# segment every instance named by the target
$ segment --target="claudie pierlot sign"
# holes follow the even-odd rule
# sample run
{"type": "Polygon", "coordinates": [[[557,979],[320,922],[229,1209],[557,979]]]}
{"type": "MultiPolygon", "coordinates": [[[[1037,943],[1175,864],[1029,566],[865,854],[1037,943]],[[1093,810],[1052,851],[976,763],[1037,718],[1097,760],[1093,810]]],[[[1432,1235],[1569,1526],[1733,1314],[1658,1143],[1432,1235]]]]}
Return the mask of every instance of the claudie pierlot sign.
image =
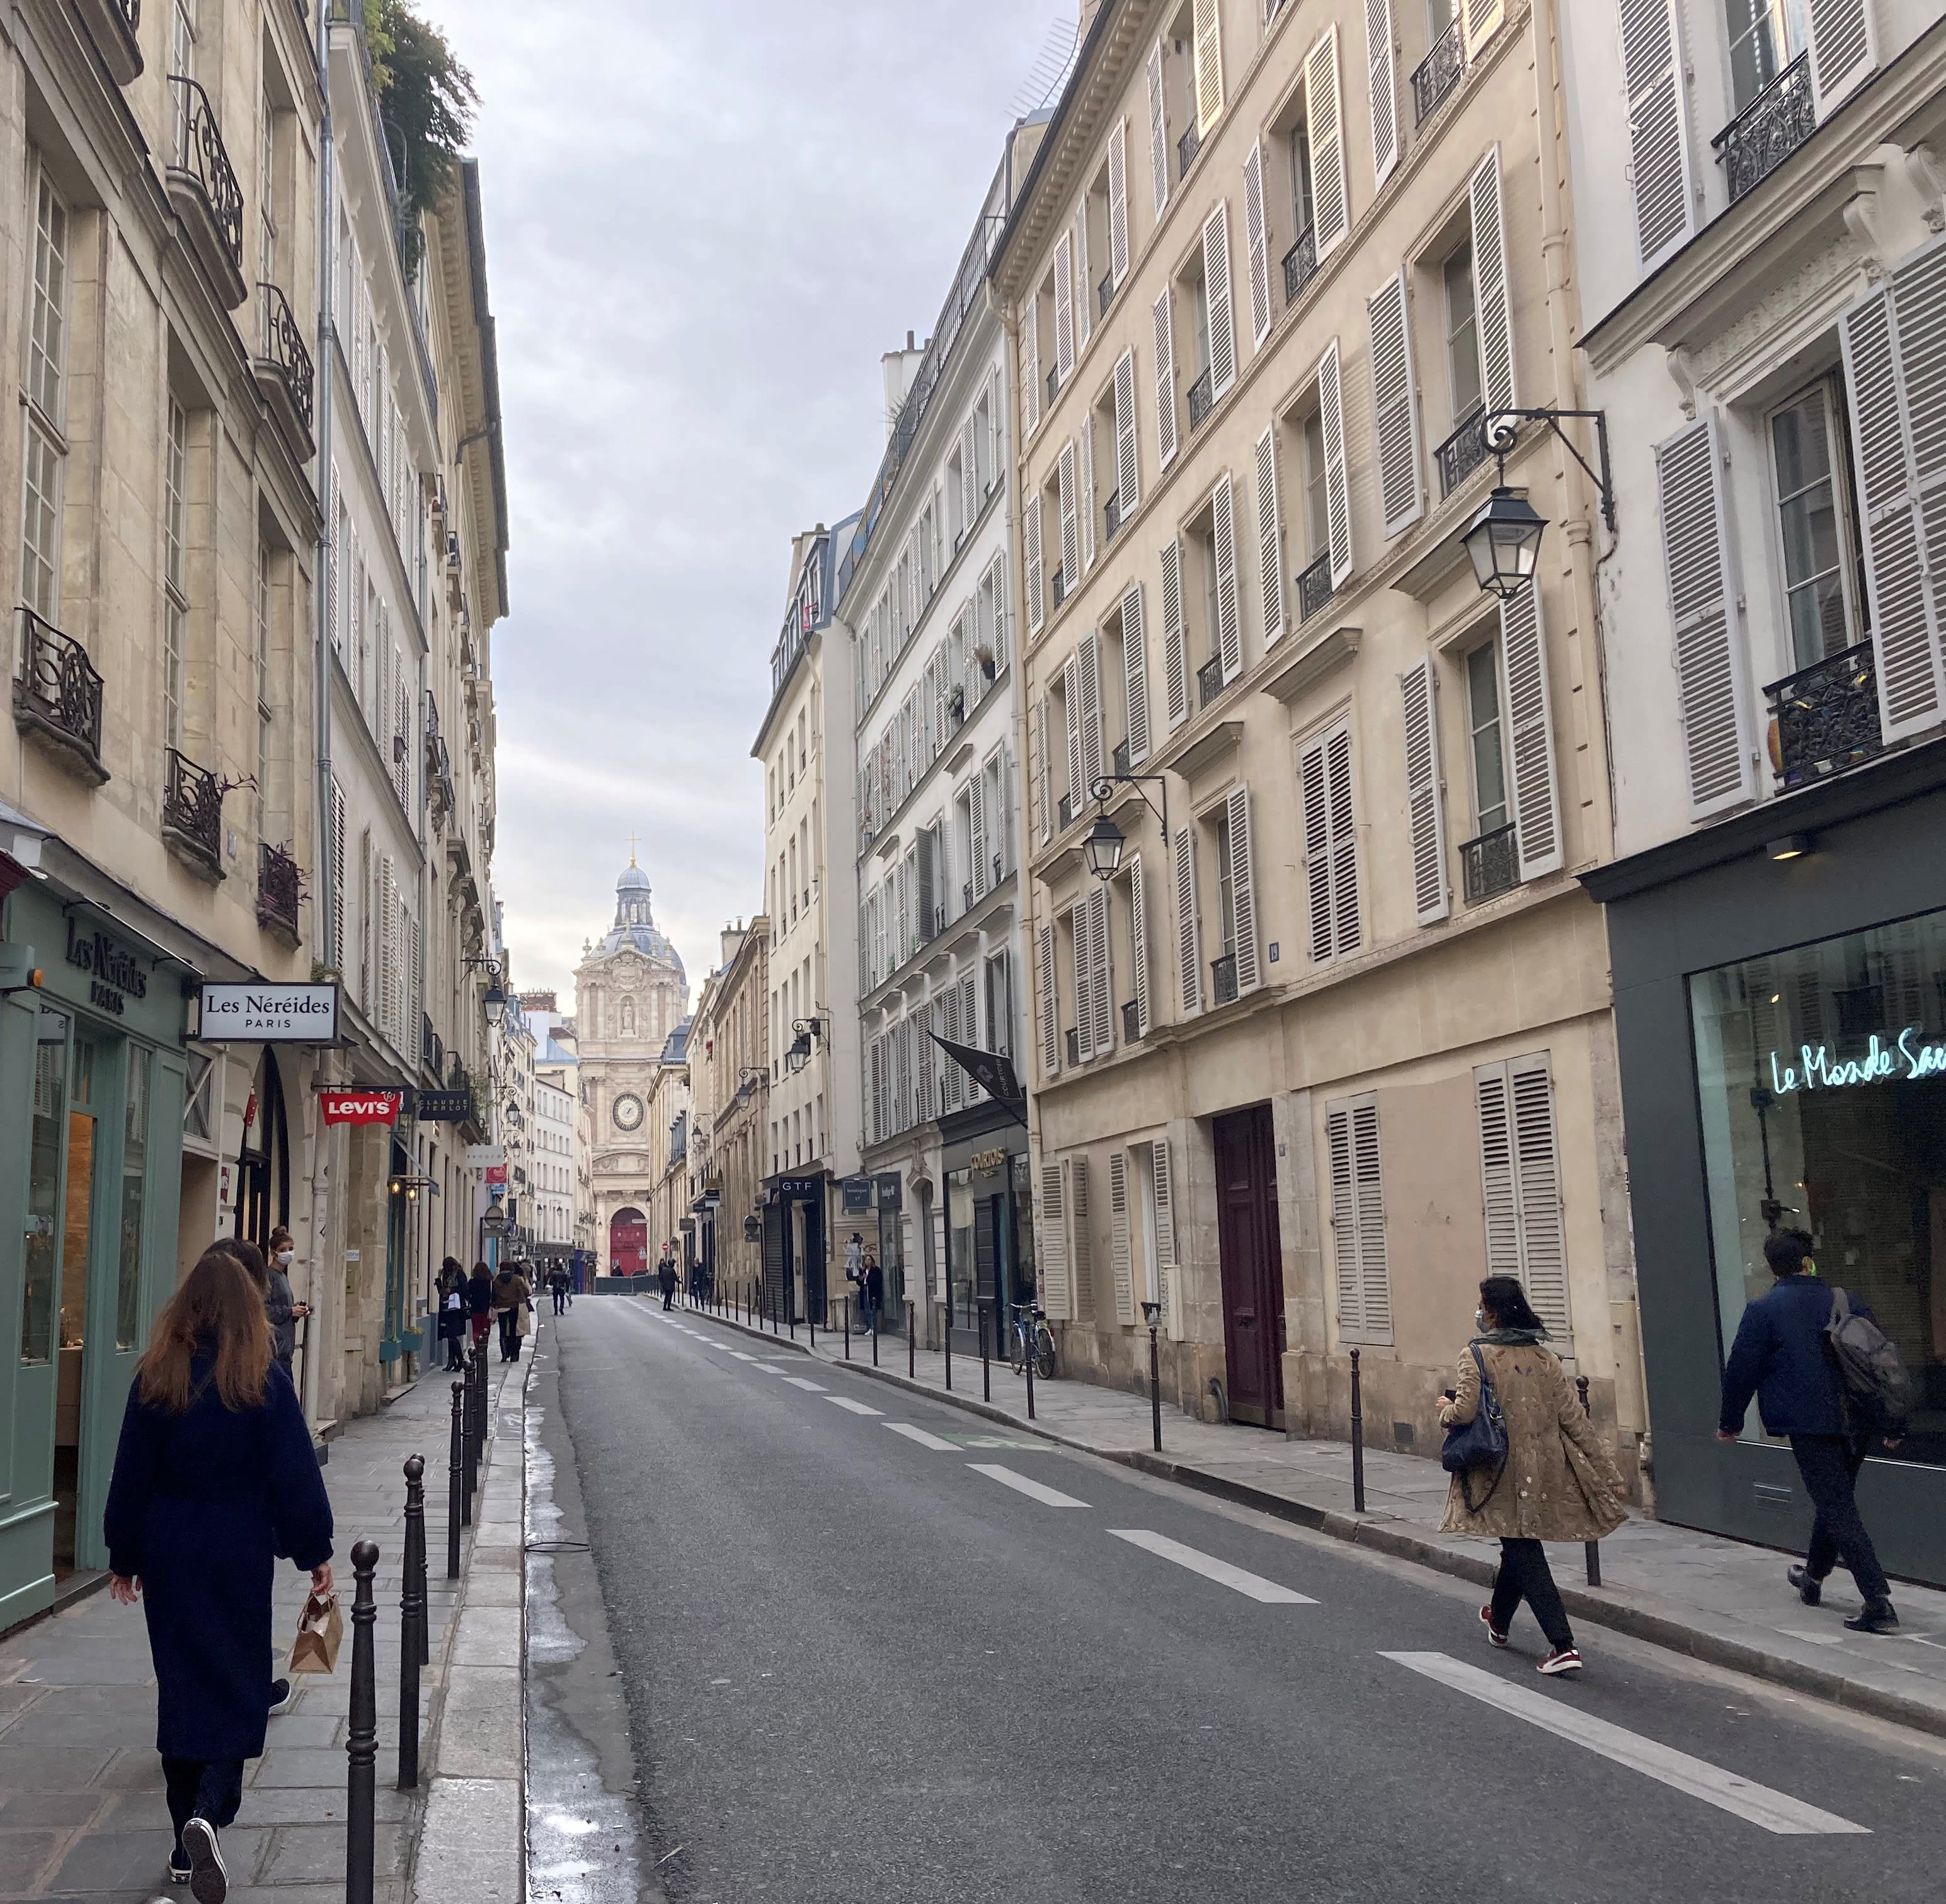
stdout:
{"type": "Polygon", "coordinates": [[[338,1034],[338,989],[335,983],[280,985],[267,982],[258,983],[208,983],[202,986],[199,1038],[208,1042],[280,1042],[329,1045],[338,1034]]]}
{"type": "Polygon", "coordinates": [[[147,995],[149,975],[141,959],[119,946],[101,932],[79,929],[72,915],[66,921],[66,962],[88,977],[90,1004],[98,1009],[119,1017],[125,1014],[128,996],[141,1000],[147,995]]]}

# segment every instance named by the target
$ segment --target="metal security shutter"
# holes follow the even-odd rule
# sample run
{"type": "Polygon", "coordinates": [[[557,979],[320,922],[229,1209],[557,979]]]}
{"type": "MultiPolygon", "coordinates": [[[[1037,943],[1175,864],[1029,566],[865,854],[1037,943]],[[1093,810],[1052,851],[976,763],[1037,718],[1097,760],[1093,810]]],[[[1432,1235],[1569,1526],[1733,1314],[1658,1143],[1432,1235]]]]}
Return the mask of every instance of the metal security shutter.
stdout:
{"type": "Polygon", "coordinates": [[[1129,863],[1132,988],[1138,1036],[1146,1036],[1151,1026],[1151,1020],[1146,896],[1141,859],[1138,853],[1129,863]]]}
{"type": "Polygon", "coordinates": [[[1271,326],[1272,316],[1261,140],[1253,143],[1243,165],[1249,286],[1254,344],[1260,347],[1271,326]]]}
{"type": "Polygon", "coordinates": [[[1218,0],[1193,0],[1193,65],[1198,134],[1206,136],[1221,116],[1225,104],[1218,0]]]}
{"type": "Polygon", "coordinates": [[[1140,582],[1132,583],[1123,597],[1121,614],[1125,684],[1125,730],[1130,768],[1147,761],[1150,749],[1148,699],[1146,676],[1146,646],[1143,591],[1140,582]]]}
{"type": "Polygon", "coordinates": [[[1264,615],[1264,636],[1266,649],[1273,645],[1284,631],[1285,621],[1281,569],[1281,529],[1277,491],[1276,432],[1274,423],[1258,440],[1256,449],[1258,499],[1260,574],[1264,615]]]}
{"type": "Polygon", "coordinates": [[[1169,193],[1170,171],[1167,139],[1165,100],[1163,45],[1160,39],[1150,51],[1146,69],[1149,112],[1149,131],[1154,209],[1158,222],[1166,209],[1169,193]]]}
{"type": "Polygon", "coordinates": [[[1549,1054],[1543,1052],[1475,1069],[1475,1081],[1480,1136],[1488,1273],[1515,1275],[1552,1336],[1566,1344],[1571,1335],[1560,1171],[1549,1054]]]}
{"type": "Polygon", "coordinates": [[[1565,863],[1559,820],[1546,648],[1537,586],[1529,586],[1500,603],[1501,654],[1509,726],[1512,788],[1521,877],[1523,881],[1558,869],[1565,863]]]}
{"type": "Polygon", "coordinates": [[[1073,371],[1076,354],[1073,302],[1073,247],[1071,232],[1064,231],[1055,242],[1053,261],[1053,300],[1055,378],[1058,387],[1064,385],[1073,371]]]}
{"type": "Polygon", "coordinates": [[[1183,611],[1180,538],[1173,537],[1163,545],[1161,552],[1162,588],[1166,699],[1169,724],[1172,730],[1188,721],[1190,714],[1185,628],[1183,611]]]}
{"type": "Polygon", "coordinates": [[[1037,491],[1024,499],[1022,514],[1022,538],[1028,627],[1030,635],[1038,634],[1045,624],[1042,511],[1042,498],[1037,491]]]}
{"type": "Polygon", "coordinates": [[[1175,844],[1174,864],[1178,949],[1181,978],[1182,1008],[1185,1017],[1194,1016],[1202,1009],[1200,927],[1197,909],[1194,842],[1192,832],[1186,828],[1178,829],[1175,844]]]}
{"type": "Polygon", "coordinates": [[[1429,656],[1401,677],[1410,844],[1416,918],[1420,925],[1437,923],[1448,917],[1450,909],[1444,832],[1443,795],[1438,743],[1437,678],[1432,659],[1429,656]]]}
{"type": "Polygon", "coordinates": [[[1691,236],[1695,218],[1677,0],[1619,0],[1620,40],[1630,150],[1629,178],[1632,190],[1637,251],[1644,274],[1658,265],[1691,236]]]}
{"type": "Polygon", "coordinates": [[[1111,1244],[1111,1270],[1117,1321],[1124,1325],[1132,1325],[1136,1317],[1129,1204],[1129,1161],[1126,1152],[1116,1149],[1109,1157],[1109,1187],[1111,1244]]]}
{"type": "Polygon", "coordinates": [[[1660,516],[1690,807],[1693,817],[1704,818],[1747,802],[1757,793],[1744,660],[1734,608],[1737,592],[1731,573],[1731,532],[1720,478],[1722,449],[1716,420],[1706,416],[1657,446],[1655,452],[1660,516]]]}
{"type": "Polygon", "coordinates": [[[1221,400],[1235,384],[1237,371],[1227,201],[1220,201],[1203,227],[1202,242],[1206,295],[1212,403],[1221,400]]]}
{"type": "Polygon", "coordinates": [[[1327,1105],[1327,1134],[1332,1189],[1333,1242],[1340,1341],[1389,1346],[1394,1340],[1385,1227],[1379,1115],[1374,1093],[1327,1105]]]}
{"type": "Polygon", "coordinates": [[[1174,1200],[1170,1145],[1166,1139],[1157,1139],[1151,1147],[1155,1195],[1158,1294],[1163,1313],[1166,1329],[1170,1339],[1180,1339],[1183,1332],[1178,1317],[1174,1294],[1178,1259],[1174,1220],[1174,1200]]]}
{"type": "Polygon", "coordinates": [[[1472,175],[1469,185],[1479,344],[1484,373],[1484,404],[1488,414],[1512,407],[1516,401],[1512,322],[1498,147],[1492,147],[1472,175]]]}
{"type": "Polygon", "coordinates": [[[1812,71],[1818,117],[1821,122],[1875,70],[1877,64],[1875,29],[1869,0],[1809,0],[1812,71]]]}
{"type": "Polygon", "coordinates": [[[1254,885],[1249,793],[1247,786],[1239,785],[1228,795],[1226,804],[1229,846],[1229,867],[1235,923],[1234,957],[1239,995],[1255,989],[1261,981],[1254,885]]]}
{"type": "Polygon", "coordinates": [[[1060,576],[1066,594],[1073,594],[1080,576],[1077,517],[1075,446],[1071,440],[1063,446],[1058,457],[1057,476],[1061,557],[1060,576]]]}
{"type": "Polygon", "coordinates": [[[1055,927],[1048,923],[1038,927],[1036,965],[1039,1032],[1043,1075],[1050,1078],[1058,1075],[1060,1068],[1055,927]]]}
{"type": "Polygon", "coordinates": [[[1132,350],[1125,352],[1114,368],[1113,385],[1116,431],[1116,475],[1120,517],[1125,523],[1133,514],[1140,501],[1134,357],[1132,350]]]}
{"type": "Polygon", "coordinates": [[[1219,480],[1211,499],[1216,588],[1216,637],[1223,683],[1228,686],[1241,671],[1242,661],[1232,480],[1227,473],[1219,480]]]}
{"type": "Polygon", "coordinates": [[[1309,145],[1314,248],[1320,262],[1345,239],[1349,228],[1348,200],[1336,23],[1326,28],[1307,53],[1305,62],[1305,92],[1309,145]]]}
{"type": "Polygon", "coordinates": [[[1367,39],[1375,187],[1382,187],[1399,159],[1399,142],[1392,24],[1389,0],[1366,0],[1367,39]]]}
{"type": "Polygon", "coordinates": [[[1339,344],[1334,338],[1320,363],[1317,378],[1320,424],[1325,456],[1328,541],[1333,588],[1340,585],[1352,570],[1353,560],[1348,498],[1348,477],[1343,418],[1339,344]]]}
{"type": "Polygon", "coordinates": [[[1153,310],[1157,416],[1159,468],[1166,469],[1177,452],[1178,441],[1173,366],[1172,295],[1166,284],[1155,301],[1153,310]]]}
{"type": "Polygon", "coordinates": [[[1050,1319],[1070,1320],[1073,1314],[1073,1301],[1067,1231],[1064,1167],[1060,1162],[1043,1162],[1041,1168],[1039,1205],[1040,1281],[1043,1304],[1050,1319]]]}
{"type": "Polygon", "coordinates": [[[1404,270],[1386,282],[1368,300],[1368,324],[1370,338],[1375,441],[1383,532],[1388,539],[1418,519],[1421,511],[1418,440],[1404,270]]]}
{"type": "Polygon", "coordinates": [[[1088,1161],[1085,1154],[1078,1154],[1064,1160],[1069,1225],[1069,1248],[1074,1310],[1076,1319],[1092,1319],[1095,1310],[1088,1187],[1088,1161]]]}
{"type": "Polygon", "coordinates": [[[1129,269],[1129,251],[1127,207],[1127,120],[1120,119],[1110,132],[1108,149],[1109,197],[1109,269],[1112,284],[1119,288],[1129,269]]]}

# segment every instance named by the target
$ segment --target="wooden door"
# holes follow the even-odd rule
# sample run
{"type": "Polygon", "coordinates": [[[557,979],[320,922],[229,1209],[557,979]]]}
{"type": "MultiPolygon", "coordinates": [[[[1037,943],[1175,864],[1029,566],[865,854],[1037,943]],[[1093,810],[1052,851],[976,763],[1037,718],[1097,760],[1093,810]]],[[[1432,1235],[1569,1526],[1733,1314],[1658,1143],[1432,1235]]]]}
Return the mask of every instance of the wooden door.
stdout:
{"type": "Polygon", "coordinates": [[[1261,1105],[1214,1119],[1215,1167],[1229,1418],[1268,1427],[1283,1425],[1281,1270],[1272,1120],[1269,1106],[1261,1105]]]}

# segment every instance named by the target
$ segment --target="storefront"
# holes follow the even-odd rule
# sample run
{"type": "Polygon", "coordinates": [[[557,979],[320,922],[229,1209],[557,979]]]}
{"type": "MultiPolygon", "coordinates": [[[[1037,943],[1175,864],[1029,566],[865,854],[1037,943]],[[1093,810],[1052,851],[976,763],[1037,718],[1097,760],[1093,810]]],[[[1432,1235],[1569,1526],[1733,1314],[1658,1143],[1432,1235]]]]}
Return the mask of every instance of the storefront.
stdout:
{"type": "Polygon", "coordinates": [[[1917,749],[1589,876],[1589,889],[1608,906],[1656,1492],[1663,1517],[1780,1547],[1802,1544],[1811,1514],[1787,1445],[1763,1436],[1754,1409],[1734,1447],[1714,1442],[1721,1365],[1747,1302],[1771,1286],[1762,1247],[1773,1227],[1808,1231],[1821,1274],[1870,1305],[1910,1372],[1919,1403],[1909,1436],[1894,1455],[1876,1449],[1861,1483],[1861,1501],[1887,1567],[1897,1575],[1946,1583],[1946,744],[1917,749]]]}
{"type": "Polygon", "coordinates": [[[953,1350],[971,1355],[980,1353],[983,1332],[993,1356],[1003,1360],[1009,1353],[1013,1304],[1032,1302],[1036,1297],[1027,1130],[1004,1109],[989,1102],[944,1120],[945,1289],[953,1350]]]}
{"type": "Polygon", "coordinates": [[[831,1180],[822,1171],[774,1176],[765,1181],[766,1199],[761,1214],[764,1290],[773,1313],[786,1324],[808,1321],[817,1326],[828,1326],[826,1193],[831,1180]]]}

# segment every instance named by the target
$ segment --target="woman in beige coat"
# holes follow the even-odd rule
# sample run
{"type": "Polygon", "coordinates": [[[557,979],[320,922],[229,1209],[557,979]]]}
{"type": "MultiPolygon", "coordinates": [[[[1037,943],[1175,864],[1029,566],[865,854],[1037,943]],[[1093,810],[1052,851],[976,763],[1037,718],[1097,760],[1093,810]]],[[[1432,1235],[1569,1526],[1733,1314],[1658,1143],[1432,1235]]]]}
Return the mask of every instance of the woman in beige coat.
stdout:
{"type": "Polygon", "coordinates": [[[1556,1356],[1540,1344],[1546,1331],[1516,1278],[1497,1275],[1480,1285],[1479,1335],[1460,1361],[1457,1384],[1440,1410],[1442,1426],[1450,1428],[1472,1423],[1480,1409],[1482,1366],[1503,1412],[1508,1452],[1506,1462],[1454,1474],[1441,1531],[1500,1539],[1503,1553],[1491,1602],[1479,1612],[1493,1646],[1506,1646],[1512,1617],[1525,1599],[1544,1632],[1550,1649],[1537,1668],[1548,1676],[1580,1671],[1582,1663],[1541,1542],[1598,1540],[1626,1520],[1618,1502],[1626,1490],[1611,1459],[1584,1415],[1556,1356]]]}

